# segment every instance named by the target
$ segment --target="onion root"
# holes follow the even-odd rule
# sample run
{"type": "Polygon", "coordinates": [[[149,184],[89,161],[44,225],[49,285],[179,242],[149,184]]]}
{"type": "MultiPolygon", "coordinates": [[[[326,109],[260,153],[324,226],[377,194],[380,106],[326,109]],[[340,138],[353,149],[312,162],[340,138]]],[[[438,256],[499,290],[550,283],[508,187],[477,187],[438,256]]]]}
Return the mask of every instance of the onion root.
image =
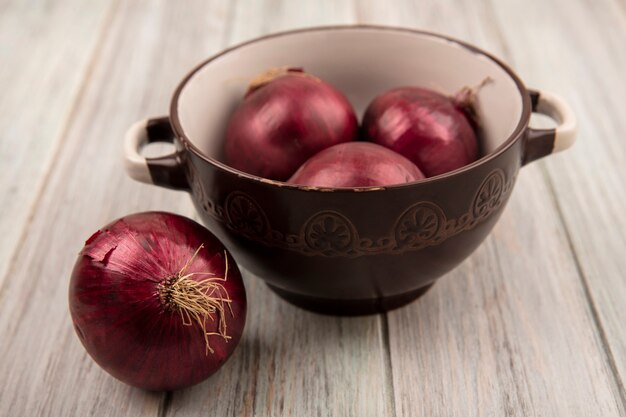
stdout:
{"type": "Polygon", "coordinates": [[[227,308],[233,318],[234,316],[231,306],[232,301],[222,282],[226,282],[228,278],[228,255],[224,252],[225,266],[224,278],[209,272],[199,272],[185,273],[198,253],[205,246],[201,244],[192,256],[177,274],[165,280],[158,285],[158,294],[163,305],[167,308],[180,314],[184,326],[192,326],[195,321],[200,327],[204,335],[207,355],[214,352],[209,340],[210,336],[220,336],[227,342],[231,338],[227,333],[226,312],[227,308]],[[207,331],[207,320],[215,321],[217,317],[218,322],[217,331],[207,331]],[[197,275],[212,275],[209,277],[198,280],[191,278],[197,275]]]}

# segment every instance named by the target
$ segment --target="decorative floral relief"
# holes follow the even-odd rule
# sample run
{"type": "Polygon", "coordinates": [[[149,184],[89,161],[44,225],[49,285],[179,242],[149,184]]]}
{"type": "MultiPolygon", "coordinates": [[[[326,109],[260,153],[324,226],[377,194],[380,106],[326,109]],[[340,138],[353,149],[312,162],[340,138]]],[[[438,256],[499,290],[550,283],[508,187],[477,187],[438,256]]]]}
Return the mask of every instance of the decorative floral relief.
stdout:
{"type": "Polygon", "coordinates": [[[239,191],[232,192],[227,198],[223,209],[208,199],[204,190],[193,171],[188,172],[193,192],[205,212],[238,234],[267,245],[295,251],[308,255],[337,256],[355,257],[373,254],[390,253],[400,253],[436,245],[453,236],[473,228],[488,217],[502,205],[512,188],[514,177],[507,181],[502,170],[493,170],[479,186],[468,212],[457,218],[448,219],[441,207],[431,202],[424,201],[413,204],[401,214],[391,228],[389,235],[374,239],[361,237],[353,223],[344,215],[335,211],[324,211],[314,214],[305,222],[297,233],[284,233],[272,228],[261,206],[251,197],[239,191]]]}
{"type": "Polygon", "coordinates": [[[504,191],[505,184],[505,180],[503,172],[499,170],[497,170],[488,175],[481,185],[474,200],[473,209],[473,213],[475,217],[479,217],[486,213],[490,212],[500,204],[501,198],[504,191]]]}
{"type": "Polygon", "coordinates": [[[425,243],[437,236],[442,227],[445,222],[445,215],[439,206],[429,202],[420,202],[408,208],[399,218],[394,227],[395,237],[398,247],[423,247],[425,243]]]}
{"type": "Polygon", "coordinates": [[[302,235],[306,244],[311,250],[325,254],[342,253],[340,252],[349,251],[354,244],[354,240],[358,235],[351,222],[341,214],[331,211],[325,211],[315,215],[309,219],[304,226],[302,235]]]}
{"type": "Polygon", "coordinates": [[[248,196],[242,193],[236,192],[229,195],[225,203],[227,219],[229,226],[236,231],[248,236],[254,236],[263,237],[266,233],[268,229],[268,221],[264,213],[257,203],[248,196]]]}

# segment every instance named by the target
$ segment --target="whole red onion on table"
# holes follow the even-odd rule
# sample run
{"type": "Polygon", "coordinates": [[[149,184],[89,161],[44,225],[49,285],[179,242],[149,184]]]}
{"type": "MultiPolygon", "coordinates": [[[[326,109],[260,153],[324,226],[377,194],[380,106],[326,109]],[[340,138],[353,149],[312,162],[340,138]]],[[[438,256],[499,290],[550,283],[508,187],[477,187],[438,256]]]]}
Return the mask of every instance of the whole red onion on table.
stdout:
{"type": "Polygon", "coordinates": [[[410,161],[401,155],[379,145],[366,142],[350,142],[333,146],[320,152],[305,162],[291,178],[287,181],[293,184],[322,187],[358,187],[381,186],[404,183],[418,180],[424,178],[423,173],[410,161]]]}
{"type": "Polygon", "coordinates": [[[223,365],[239,342],[246,320],[246,295],[240,273],[231,256],[215,236],[196,222],[178,215],[160,212],[147,212],[127,216],[108,224],[89,238],[80,253],[71,277],[69,296],[70,310],[75,329],[83,345],[96,362],[115,377],[131,385],[151,390],[171,390],[193,385],[205,379],[223,365]]]}
{"type": "Polygon", "coordinates": [[[473,114],[472,106],[473,90],[465,88],[454,97],[449,97],[428,89],[419,87],[401,87],[386,92],[376,97],[367,108],[363,119],[362,126],[366,139],[398,152],[413,162],[429,177],[439,175],[457,169],[478,159],[478,142],[469,116],[473,114]]]}
{"type": "Polygon", "coordinates": [[[336,144],[353,140],[357,133],[357,121],[355,113],[346,97],[329,84],[299,69],[282,69],[267,71],[252,82],[249,90],[244,99],[234,112],[227,127],[225,147],[225,162],[232,167],[247,173],[274,180],[287,180],[309,157],[326,148],[336,144]]]}

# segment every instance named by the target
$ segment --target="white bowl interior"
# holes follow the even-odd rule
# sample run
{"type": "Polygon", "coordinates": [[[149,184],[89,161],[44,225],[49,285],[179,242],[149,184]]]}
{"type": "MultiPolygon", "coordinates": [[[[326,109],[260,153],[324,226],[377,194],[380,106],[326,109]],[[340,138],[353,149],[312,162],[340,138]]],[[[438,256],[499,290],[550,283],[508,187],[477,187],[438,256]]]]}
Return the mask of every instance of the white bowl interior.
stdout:
{"type": "Polygon", "coordinates": [[[223,151],[224,133],[231,113],[242,99],[250,79],[269,68],[287,66],[301,67],[335,86],[347,96],[360,117],[370,101],[376,96],[391,88],[403,86],[424,86],[450,95],[465,86],[476,86],[487,77],[492,80],[478,91],[477,109],[482,125],[482,147],[484,155],[492,152],[511,136],[518,124],[522,114],[523,100],[517,85],[507,72],[489,57],[451,41],[427,34],[383,29],[356,27],[302,31],[265,38],[234,49],[214,59],[197,71],[183,88],[177,104],[180,124],[187,138],[207,156],[221,161],[223,151]]]}

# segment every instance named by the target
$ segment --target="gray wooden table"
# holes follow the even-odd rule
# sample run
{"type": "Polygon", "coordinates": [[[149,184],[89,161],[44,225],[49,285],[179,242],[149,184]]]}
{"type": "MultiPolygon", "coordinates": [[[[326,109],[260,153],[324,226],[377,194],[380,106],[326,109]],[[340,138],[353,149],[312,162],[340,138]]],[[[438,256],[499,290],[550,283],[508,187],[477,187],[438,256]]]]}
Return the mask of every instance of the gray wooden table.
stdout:
{"type": "Polygon", "coordinates": [[[212,1],[0,0],[0,416],[284,416],[626,416],[626,163],[626,0],[493,1],[483,0],[243,1],[212,1]],[[132,122],[146,116],[165,114],[175,84],[193,64],[227,46],[269,32],[298,27],[341,23],[376,23],[434,30],[469,41],[503,58],[515,68],[529,86],[556,91],[572,105],[579,120],[580,136],[573,149],[524,167],[502,218],[486,242],[462,265],[439,281],[427,295],[407,307],[382,315],[357,318],[325,317],[302,311],[278,299],[255,277],[246,277],[250,312],[244,337],[231,360],[214,377],[190,389],[171,393],[149,393],[124,385],[106,374],[87,356],[74,333],[67,308],[67,286],[74,260],[85,239],[98,227],[119,216],[154,208],[196,217],[188,195],[135,183],[123,173],[120,155],[123,132],[132,122]]]}

